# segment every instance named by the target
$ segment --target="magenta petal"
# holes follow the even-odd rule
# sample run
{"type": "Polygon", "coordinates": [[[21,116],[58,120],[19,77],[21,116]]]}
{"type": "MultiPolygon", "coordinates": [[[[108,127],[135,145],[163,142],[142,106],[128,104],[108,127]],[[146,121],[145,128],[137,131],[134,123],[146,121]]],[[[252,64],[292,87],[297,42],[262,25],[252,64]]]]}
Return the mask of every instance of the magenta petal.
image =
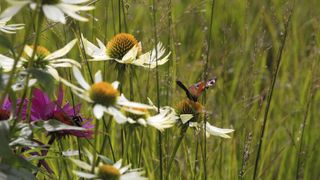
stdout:
{"type": "Polygon", "coordinates": [[[62,106],[63,98],[64,95],[62,86],[60,83],[58,93],[57,106],[61,107],[62,106]]]}

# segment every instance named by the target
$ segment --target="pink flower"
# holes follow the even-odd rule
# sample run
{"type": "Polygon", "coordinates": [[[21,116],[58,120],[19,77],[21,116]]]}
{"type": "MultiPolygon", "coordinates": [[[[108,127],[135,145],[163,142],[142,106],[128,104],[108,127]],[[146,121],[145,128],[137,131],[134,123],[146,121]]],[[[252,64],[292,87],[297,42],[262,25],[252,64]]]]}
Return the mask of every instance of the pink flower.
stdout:
{"type": "MultiPolygon", "coordinates": [[[[3,103],[0,107],[0,121],[4,120],[8,120],[10,117],[12,109],[12,104],[11,100],[7,97],[6,97],[3,103]]],[[[24,102],[23,100],[23,105],[21,111],[21,118],[23,121],[26,117],[27,101],[26,99],[24,102]]],[[[18,99],[16,105],[16,110],[17,112],[19,108],[21,103],[21,99],[18,99]]],[[[18,115],[16,111],[15,115],[18,115]]]]}
{"type": "Polygon", "coordinates": [[[32,100],[31,117],[31,122],[42,121],[53,119],[57,120],[67,125],[81,127],[86,129],[85,131],[77,130],[63,130],[53,133],[61,137],[67,135],[71,135],[83,138],[92,138],[93,130],[92,132],[93,127],[91,118],[85,118],[80,115],[81,104],[76,104],[78,105],[73,106],[68,102],[63,105],[63,97],[64,95],[62,87],[60,86],[58,94],[58,99],[55,101],[51,101],[47,93],[44,92],[39,89],[34,89],[33,94],[32,100]]]}

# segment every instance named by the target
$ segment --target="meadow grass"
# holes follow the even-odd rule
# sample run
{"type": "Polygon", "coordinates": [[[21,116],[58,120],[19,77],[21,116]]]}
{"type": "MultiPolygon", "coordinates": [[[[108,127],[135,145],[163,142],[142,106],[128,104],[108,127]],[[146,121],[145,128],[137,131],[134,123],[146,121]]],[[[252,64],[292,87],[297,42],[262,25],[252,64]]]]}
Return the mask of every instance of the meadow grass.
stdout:
{"type": "MultiPolygon", "coordinates": [[[[136,0],[121,1],[111,0],[99,0],[94,3],[95,9],[88,14],[90,21],[85,23],[81,22],[68,21],[66,25],[44,21],[39,36],[35,34],[36,21],[31,18],[34,13],[25,9],[13,18],[15,22],[22,22],[34,32],[27,34],[28,40],[27,44],[31,44],[39,37],[39,44],[53,50],[60,48],[72,39],[81,37],[81,33],[92,43],[98,38],[106,42],[119,32],[131,33],[141,41],[144,49],[151,49],[160,40],[171,53],[169,63],[152,70],[131,66],[121,73],[117,72],[114,62],[89,62],[80,42],[68,55],[81,62],[83,74],[89,82],[96,71],[102,70],[104,79],[110,82],[118,80],[122,83],[121,89],[131,100],[148,103],[147,96],[158,106],[168,106],[176,107],[180,100],[186,98],[184,92],[176,86],[175,81],[180,80],[188,85],[217,76],[217,85],[202,95],[201,101],[207,110],[205,120],[219,127],[235,129],[230,140],[212,136],[206,139],[203,132],[197,133],[189,128],[186,133],[174,158],[172,168],[168,174],[168,164],[175,145],[180,135],[180,127],[174,127],[166,130],[162,133],[154,129],[137,126],[125,126],[116,124],[107,114],[102,121],[95,121],[98,136],[94,139],[84,139],[69,137],[54,143],[45,159],[54,171],[54,175],[48,175],[43,168],[36,176],[40,179],[78,179],[71,171],[78,168],[67,158],[59,153],[68,149],[95,152],[105,155],[114,161],[122,158],[126,164],[131,163],[133,168],[142,167],[149,179],[320,179],[319,140],[320,95],[318,91],[320,83],[319,58],[320,34],[320,2],[316,0],[303,1],[277,0],[268,1],[236,0],[227,1],[171,0],[156,1],[136,0]]],[[[82,114],[93,117],[90,107],[65,87],[66,98],[73,103],[82,102],[82,114]]],[[[25,30],[21,30],[14,35],[7,35],[18,51],[22,49],[25,30]]],[[[61,70],[60,75],[75,83],[70,70],[61,70]]],[[[48,142],[48,137],[44,134],[34,134],[41,142],[48,142]]],[[[4,1],[0,1],[1,10],[5,9],[8,4],[4,1]]],[[[8,50],[2,47],[0,53],[8,55],[8,50]]],[[[24,94],[19,92],[16,97],[20,97],[24,94]]]]}

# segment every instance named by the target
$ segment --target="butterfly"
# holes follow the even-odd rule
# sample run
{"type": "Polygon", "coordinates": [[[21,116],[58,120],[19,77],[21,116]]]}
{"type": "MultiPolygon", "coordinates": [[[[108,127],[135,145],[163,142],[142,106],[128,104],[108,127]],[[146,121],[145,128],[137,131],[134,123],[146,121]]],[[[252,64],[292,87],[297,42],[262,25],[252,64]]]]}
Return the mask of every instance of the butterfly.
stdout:
{"type": "Polygon", "coordinates": [[[201,81],[192,85],[188,88],[180,81],[178,79],[176,82],[178,86],[182,88],[185,92],[188,98],[196,103],[199,97],[202,93],[203,92],[210,87],[214,86],[216,83],[217,78],[215,77],[214,77],[205,82],[203,81],[201,81]]]}

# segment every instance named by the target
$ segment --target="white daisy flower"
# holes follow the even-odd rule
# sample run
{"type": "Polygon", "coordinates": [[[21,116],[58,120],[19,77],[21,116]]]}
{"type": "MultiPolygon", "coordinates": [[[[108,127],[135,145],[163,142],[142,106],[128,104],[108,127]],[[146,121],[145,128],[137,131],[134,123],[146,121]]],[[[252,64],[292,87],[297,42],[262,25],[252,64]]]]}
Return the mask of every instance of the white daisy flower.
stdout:
{"type": "Polygon", "coordinates": [[[77,81],[81,87],[76,86],[72,84],[65,79],[61,78],[61,82],[70,87],[76,95],[85,100],[93,104],[93,113],[97,119],[102,119],[104,112],[113,116],[117,123],[121,124],[132,121],[132,117],[131,119],[124,114],[126,113],[130,113],[138,115],[144,115],[147,113],[146,109],[153,109],[153,107],[149,105],[144,104],[130,101],[125,98],[124,95],[119,93],[117,89],[120,83],[116,81],[111,84],[107,82],[102,81],[102,75],[100,70],[95,75],[94,82],[91,86],[86,82],[79,69],[73,66],[73,73],[77,81]]]}
{"type": "MultiPolygon", "coordinates": [[[[128,118],[128,122],[132,124],[136,124],[137,123],[141,125],[146,126],[148,125],[153,127],[157,129],[162,132],[166,129],[169,128],[173,127],[179,118],[176,114],[173,108],[172,108],[168,106],[161,108],[159,113],[155,115],[151,116],[148,110],[146,109],[133,109],[138,113],[140,112],[138,111],[145,112],[145,114],[134,114],[130,112],[127,112],[126,115],[128,118]]],[[[155,113],[157,110],[157,108],[154,108],[155,113]]]]}
{"type": "MultiPolygon", "coordinates": [[[[92,10],[95,8],[93,6],[81,5],[79,4],[85,3],[91,1],[89,0],[41,0],[42,6],[41,4],[41,8],[44,14],[48,19],[53,21],[54,22],[59,22],[65,24],[66,22],[65,14],[77,20],[82,21],[88,21],[88,19],[81,16],[79,14],[80,11],[87,11],[92,10]]],[[[24,6],[29,5],[30,5],[31,9],[36,9],[37,4],[35,0],[7,0],[7,1],[11,6],[8,7],[0,16],[0,18],[9,17],[11,17],[17,14],[24,6]]]]}
{"type": "Polygon", "coordinates": [[[92,164],[94,163],[93,160],[93,156],[89,151],[85,149],[86,155],[87,155],[90,162],[90,164],[86,163],[86,162],[75,159],[71,159],[75,165],[76,165],[80,168],[85,170],[84,172],[80,171],[72,171],[79,177],[88,179],[92,179],[113,180],[146,180],[149,179],[141,175],[145,173],[139,168],[140,169],[130,169],[130,164],[122,167],[122,161],[121,159],[116,162],[117,163],[112,164],[111,161],[107,157],[100,155],[98,156],[101,158],[102,162],[98,163],[100,164],[94,168],[94,173],[91,173],[92,164]]]}
{"type": "MultiPolygon", "coordinates": [[[[73,40],[64,47],[52,53],[51,53],[45,48],[41,46],[37,46],[35,57],[33,61],[33,67],[31,68],[38,68],[46,71],[50,74],[57,80],[60,78],[58,72],[55,68],[64,67],[70,67],[74,66],[81,67],[81,65],[76,61],[72,59],[65,58],[61,58],[64,56],[72,49],[75,44],[76,44],[77,40],[75,40],[77,39],[73,40]]],[[[32,46],[25,46],[24,50],[24,54],[21,58],[21,61],[18,62],[17,67],[17,68],[26,69],[28,65],[28,62],[32,55],[33,51],[33,50],[32,46]]],[[[14,63],[14,59],[11,58],[0,54],[0,67],[2,67],[4,71],[4,72],[8,72],[12,70],[14,63]]]]}
{"type": "Polygon", "coordinates": [[[161,42],[158,43],[157,47],[150,51],[146,53],[142,54],[141,42],[138,42],[133,35],[125,33],[121,33],[116,35],[108,42],[106,46],[98,39],[97,40],[99,48],[96,46],[87,40],[88,39],[83,38],[84,46],[86,53],[93,58],[91,61],[99,61],[114,60],[119,63],[126,64],[131,64],[148,68],[152,69],[156,67],[157,64],[159,66],[165,64],[169,60],[168,58],[171,52],[165,54],[165,50],[166,51],[161,42]]]}
{"type": "Polygon", "coordinates": [[[189,99],[185,99],[187,100],[184,100],[179,103],[177,108],[180,119],[182,124],[187,126],[193,128],[198,131],[201,131],[205,130],[206,132],[206,136],[210,138],[210,135],[217,136],[224,138],[230,138],[230,136],[226,134],[231,133],[235,131],[232,129],[225,129],[216,127],[212,125],[208,122],[207,121],[206,126],[203,121],[200,121],[203,119],[204,111],[204,107],[198,102],[193,101],[189,99]]]}
{"type": "Polygon", "coordinates": [[[7,17],[5,18],[1,18],[0,21],[0,31],[11,34],[14,34],[16,30],[19,30],[24,28],[24,24],[9,24],[8,26],[7,22],[11,20],[11,17],[7,17]]]}

